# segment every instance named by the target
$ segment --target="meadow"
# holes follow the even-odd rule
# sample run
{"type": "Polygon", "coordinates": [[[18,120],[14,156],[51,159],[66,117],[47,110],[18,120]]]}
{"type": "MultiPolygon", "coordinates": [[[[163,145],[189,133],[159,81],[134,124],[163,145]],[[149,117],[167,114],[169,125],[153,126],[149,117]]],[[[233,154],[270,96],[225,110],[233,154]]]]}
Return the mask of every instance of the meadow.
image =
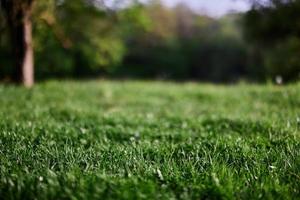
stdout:
{"type": "Polygon", "coordinates": [[[92,81],[48,81],[38,84],[31,90],[15,86],[0,86],[0,199],[300,199],[300,83],[285,86],[245,84],[231,85],[218,85],[194,83],[179,83],[152,81],[121,81],[96,80],[92,81]]]}

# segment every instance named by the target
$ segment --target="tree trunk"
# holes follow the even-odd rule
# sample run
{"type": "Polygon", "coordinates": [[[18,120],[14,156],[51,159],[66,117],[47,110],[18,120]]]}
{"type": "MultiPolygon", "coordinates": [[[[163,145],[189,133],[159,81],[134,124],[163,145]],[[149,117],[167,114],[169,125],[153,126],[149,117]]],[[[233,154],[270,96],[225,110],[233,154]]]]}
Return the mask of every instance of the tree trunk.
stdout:
{"type": "Polygon", "coordinates": [[[24,19],[24,49],[25,49],[23,61],[22,66],[22,83],[27,87],[32,87],[34,83],[34,60],[33,47],[32,32],[32,28],[31,13],[30,13],[26,15],[24,19]]]}
{"type": "Polygon", "coordinates": [[[32,87],[34,83],[34,61],[33,48],[32,35],[32,31],[31,10],[20,10],[15,17],[17,19],[12,19],[10,23],[11,34],[12,40],[15,65],[14,78],[16,82],[20,83],[26,87],[32,87]]]}

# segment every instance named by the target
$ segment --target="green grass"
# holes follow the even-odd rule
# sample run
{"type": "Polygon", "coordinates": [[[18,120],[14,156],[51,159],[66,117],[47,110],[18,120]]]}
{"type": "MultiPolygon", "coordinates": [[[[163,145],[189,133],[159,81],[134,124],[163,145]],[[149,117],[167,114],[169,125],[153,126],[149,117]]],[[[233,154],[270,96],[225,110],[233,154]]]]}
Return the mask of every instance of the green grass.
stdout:
{"type": "Polygon", "coordinates": [[[33,90],[10,86],[0,86],[0,199],[300,199],[300,84],[279,87],[270,85],[263,86],[242,84],[235,86],[219,86],[191,83],[181,84],[157,82],[115,82],[111,81],[65,82],[51,81],[37,85],[33,90]]]}

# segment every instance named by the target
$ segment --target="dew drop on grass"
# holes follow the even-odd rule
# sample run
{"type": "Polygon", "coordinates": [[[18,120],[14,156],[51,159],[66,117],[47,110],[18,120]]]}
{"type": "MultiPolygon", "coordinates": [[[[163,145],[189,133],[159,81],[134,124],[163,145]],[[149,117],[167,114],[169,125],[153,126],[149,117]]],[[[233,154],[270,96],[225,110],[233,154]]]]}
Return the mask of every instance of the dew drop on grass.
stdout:
{"type": "Polygon", "coordinates": [[[213,180],[218,187],[220,184],[220,182],[216,174],[217,173],[212,173],[212,176],[213,180]]]}
{"type": "Polygon", "coordinates": [[[82,134],[86,134],[87,130],[88,129],[82,128],[80,128],[80,130],[82,134]]]}
{"type": "Polygon", "coordinates": [[[88,141],[84,139],[80,139],[80,143],[84,145],[85,145],[89,142],[88,141]]]}
{"type": "Polygon", "coordinates": [[[291,126],[291,125],[290,121],[287,121],[287,128],[290,128],[291,126]]]}
{"type": "Polygon", "coordinates": [[[156,171],[159,179],[162,181],[164,180],[164,178],[161,171],[159,170],[161,169],[157,169],[156,171]]]}
{"type": "Polygon", "coordinates": [[[147,113],[146,115],[147,119],[153,119],[154,117],[153,113],[147,113]]]}
{"type": "Polygon", "coordinates": [[[269,166],[270,169],[276,169],[276,166],[271,166],[273,165],[269,166]]]}
{"type": "Polygon", "coordinates": [[[183,122],[182,125],[182,129],[186,129],[188,126],[189,125],[185,122],[183,122]]]}
{"type": "Polygon", "coordinates": [[[140,133],[139,132],[135,132],[134,137],[136,137],[134,138],[138,140],[139,138],[140,140],[140,133]]]}

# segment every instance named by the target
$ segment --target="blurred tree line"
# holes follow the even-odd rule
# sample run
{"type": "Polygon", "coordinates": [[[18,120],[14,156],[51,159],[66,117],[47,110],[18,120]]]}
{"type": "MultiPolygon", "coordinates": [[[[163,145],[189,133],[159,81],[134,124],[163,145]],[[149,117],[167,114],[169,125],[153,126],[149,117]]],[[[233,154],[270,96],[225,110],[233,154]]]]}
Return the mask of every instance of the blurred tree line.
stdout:
{"type": "MultiPolygon", "coordinates": [[[[157,0],[153,0],[146,4],[142,4],[136,1],[111,1],[107,3],[102,0],[38,0],[33,6],[33,34],[35,58],[36,63],[35,72],[37,79],[54,78],[85,78],[103,76],[122,78],[153,78],[183,80],[194,80],[220,82],[234,82],[242,79],[260,81],[280,76],[286,81],[299,80],[300,64],[300,25],[300,6],[299,1],[280,1],[276,0],[262,3],[254,2],[252,9],[246,13],[229,14],[220,18],[213,18],[193,12],[190,8],[182,3],[171,9],[164,6],[157,0]]],[[[14,72],[13,63],[14,58],[11,53],[12,49],[9,39],[9,32],[6,25],[3,12],[0,13],[0,79],[10,80],[14,72]]]]}
{"type": "MultiPolygon", "coordinates": [[[[265,0],[263,1],[254,1],[252,9],[246,13],[243,19],[244,35],[252,51],[252,55],[256,57],[256,60],[260,60],[261,64],[261,73],[266,77],[274,77],[279,76],[286,81],[300,80],[300,0],[265,0]]],[[[254,62],[258,62],[253,60],[254,62]]]]}

